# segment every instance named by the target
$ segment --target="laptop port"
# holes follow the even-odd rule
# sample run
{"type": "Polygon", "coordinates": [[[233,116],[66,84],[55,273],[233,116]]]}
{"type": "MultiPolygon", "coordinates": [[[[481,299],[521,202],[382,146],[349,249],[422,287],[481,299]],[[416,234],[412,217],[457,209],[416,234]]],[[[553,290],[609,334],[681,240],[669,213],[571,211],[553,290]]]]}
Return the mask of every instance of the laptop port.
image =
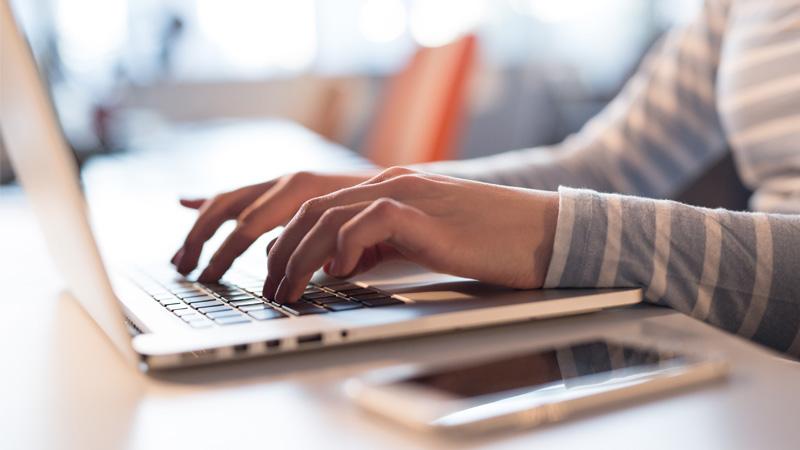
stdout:
{"type": "Polygon", "coordinates": [[[234,353],[238,355],[242,354],[247,353],[248,348],[248,344],[241,344],[233,346],[234,353]]]}
{"type": "Polygon", "coordinates": [[[269,340],[265,342],[267,349],[275,349],[279,347],[281,342],[279,339],[272,339],[274,340],[269,340]]]}
{"type": "Polygon", "coordinates": [[[322,333],[316,333],[307,335],[299,336],[297,340],[298,346],[302,346],[317,343],[322,343],[322,333]]]}

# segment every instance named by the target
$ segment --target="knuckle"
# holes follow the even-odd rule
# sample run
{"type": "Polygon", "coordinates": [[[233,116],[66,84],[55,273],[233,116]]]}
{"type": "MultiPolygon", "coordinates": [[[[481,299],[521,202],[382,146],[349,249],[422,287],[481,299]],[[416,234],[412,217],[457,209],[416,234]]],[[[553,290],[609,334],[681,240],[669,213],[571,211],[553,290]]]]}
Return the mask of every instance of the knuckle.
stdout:
{"type": "Polygon", "coordinates": [[[391,183],[404,188],[409,188],[418,186],[423,180],[423,178],[416,174],[404,174],[396,177],[390,181],[391,183]]]}
{"type": "Polygon", "coordinates": [[[354,240],[355,234],[355,228],[353,224],[349,223],[340,228],[337,234],[337,248],[339,251],[344,250],[350,247],[354,240]]]}
{"type": "Polygon", "coordinates": [[[386,169],[381,172],[381,177],[385,179],[397,177],[402,175],[414,173],[413,170],[406,167],[400,166],[394,166],[386,169]]]}
{"type": "Polygon", "coordinates": [[[244,240],[255,240],[261,233],[256,228],[251,225],[247,223],[241,223],[237,225],[237,226],[233,233],[234,233],[234,236],[244,240]]]}
{"type": "Polygon", "coordinates": [[[311,181],[315,177],[314,173],[307,171],[300,171],[285,176],[286,183],[290,185],[302,185],[307,183],[311,181]]]}
{"type": "Polygon", "coordinates": [[[236,223],[237,229],[240,228],[247,226],[248,223],[252,217],[252,211],[246,209],[246,210],[239,214],[236,218],[236,223]]]}
{"type": "Polygon", "coordinates": [[[313,215],[318,210],[321,203],[321,199],[317,197],[305,201],[301,206],[298,211],[297,216],[301,219],[306,219],[313,215]]]}
{"type": "Polygon", "coordinates": [[[219,193],[210,198],[208,203],[208,207],[218,207],[226,210],[226,206],[230,203],[231,195],[227,192],[222,192],[224,193],[219,193]]]}
{"type": "Polygon", "coordinates": [[[398,203],[394,200],[389,198],[380,198],[373,203],[372,210],[373,214],[381,218],[385,218],[394,216],[399,207],[398,203]]]}
{"type": "Polygon", "coordinates": [[[339,207],[333,207],[326,210],[321,216],[318,222],[322,227],[329,227],[333,226],[337,222],[339,217],[343,212],[345,208],[339,207]]]}

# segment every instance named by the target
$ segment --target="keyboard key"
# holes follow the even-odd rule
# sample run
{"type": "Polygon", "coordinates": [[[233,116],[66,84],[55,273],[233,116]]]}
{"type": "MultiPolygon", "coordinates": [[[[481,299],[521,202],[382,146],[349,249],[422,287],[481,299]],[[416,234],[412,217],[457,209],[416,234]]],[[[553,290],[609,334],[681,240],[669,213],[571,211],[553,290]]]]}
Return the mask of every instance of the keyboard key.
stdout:
{"type": "Polygon", "coordinates": [[[365,289],[361,286],[356,285],[347,283],[349,284],[342,286],[333,286],[329,288],[338,292],[347,293],[353,291],[357,291],[365,289]]]}
{"type": "Polygon", "coordinates": [[[208,320],[195,320],[187,323],[194,328],[207,328],[212,326],[212,322],[208,320]]]}
{"type": "Polygon", "coordinates": [[[376,291],[371,289],[361,288],[362,289],[357,289],[345,291],[342,291],[348,296],[353,297],[357,297],[361,295],[369,295],[380,294],[380,293],[376,291]]]}
{"type": "Polygon", "coordinates": [[[214,312],[227,311],[234,311],[232,310],[234,309],[227,305],[219,305],[215,306],[211,306],[207,307],[199,308],[198,309],[201,313],[206,314],[214,312]]]}
{"type": "Polygon", "coordinates": [[[239,306],[243,306],[254,305],[263,304],[263,301],[259,299],[251,297],[251,298],[247,299],[237,300],[233,300],[229,302],[232,305],[239,307],[239,306]]]}
{"type": "Polygon", "coordinates": [[[181,319],[187,322],[189,322],[197,320],[204,320],[202,315],[194,311],[191,312],[194,314],[186,314],[182,316],[180,316],[181,319]]]}
{"type": "Polygon", "coordinates": [[[186,282],[174,283],[165,283],[164,288],[172,292],[182,291],[196,289],[192,282],[184,281],[186,282]]]}
{"type": "Polygon", "coordinates": [[[291,313],[299,316],[312,314],[316,314],[327,313],[327,310],[313,304],[300,301],[290,304],[286,304],[282,305],[282,308],[291,313]]]}
{"type": "Polygon", "coordinates": [[[229,301],[244,300],[252,299],[255,297],[251,294],[239,294],[235,295],[223,295],[222,297],[229,301]]]}
{"type": "Polygon", "coordinates": [[[320,283],[320,286],[328,288],[335,290],[339,290],[349,288],[360,288],[360,286],[355,285],[349,282],[340,280],[330,281],[331,282],[320,283]]]}
{"type": "Polygon", "coordinates": [[[192,286],[188,286],[188,287],[177,288],[171,289],[171,292],[177,295],[190,294],[194,292],[202,292],[196,287],[192,286]]]}
{"type": "Polygon", "coordinates": [[[272,309],[261,309],[263,310],[250,311],[248,314],[257,320],[267,320],[271,319],[284,318],[288,316],[276,310],[272,309]]]}
{"type": "Polygon", "coordinates": [[[229,288],[227,289],[211,289],[211,291],[220,296],[225,296],[243,294],[246,293],[236,288],[229,288]]]}
{"type": "Polygon", "coordinates": [[[234,286],[223,286],[219,287],[210,287],[208,288],[214,292],[221,293],[234,293],[241,292],[240,289],[234,286]]]}
{"type": "Polygon", "coordinates": [[[384,298],[389,297],[389,295],[382,293],[371,291],[370,293],[358,294],[348,294],[348,296],[357,300],[361,301],[384,298]]]}
{"type": "Polygon", "coordinates": [[[243,315],[239,315],[238,317],[224,317],[218,318],[214,320],[217,324],[224,325],[228,325],[244,323],[251,321],[243,315]]]}
{"type": "Polygon", "coordinates": [[[174,314],[180,317],[184,317],[192,314],[196,314],[196,311],[192,309],[186,308],[182,309],[174,310],[173,313],[174,314]]]}
{"type": "Polygon", "coordinates": [[[223,317],[233,317],[242,315],[238,311],[231,309],[228,310],[224,310],[213,312],[209,312],[205,315],[210,318],[215,319],[223,317]]]}
{"type": "Polygon", "coordinates": [[[331,297],[322,298],[314,300],[313,301],[314,303],[324,305],[331,303],[349,302],[350,300],[347,299],[342,297],[335,296],[331,296],[331,297]]]}
{"type": "Polygon", "coordinates": [[[207,292],[201,291],[191,291],[193,292],[181,293],[176,294],[179,298],[186,299],[195,298],[208,296],[207,292]]]}
{"type": "Polygon", "coordinates": [[[405,303],[401,301],[390,297],[381,297],[383,298],[370,299],[360,301],[365,305],[371,307],[376,307],[394,305],[403,304],[405,303]]]}
{"type": "Polygon", "coordinates": [[[253,304],[249,305],[239,306],[238,307],[239,310],[248,312],[251,311],[255,311],[265,309],[272,309],[267,306],[267,305],[263,303],[258,303],[260,304],[253,304]]]}
{"type": "Polygon", "coordinates": [[[188,307],[188,305],[181,303],[177,303],[179,304],[171,304],[166,306],[168,310],[172,311],[180,309],[184,309],[188,307]]]}
{"type": "Polygon", "coordinates": [[[335,297],[336,295],[332,293],[323,291],[318,291],[320,292],[316,292],[308,294],[304,294],[303,293],[302,298],[308,300],[314,300],[318,299],[331,297],[335,297]]]}
{"type": "Polygon", "coordinates": [[[217,300],[217,298],[211,295],[203,295],[205,296],[194,297],[186,299],[186,303],[193,304],[195,304],[201,302],[213,300],[217,300]]]}
{"type": "Polygon", "coordinates": [[[164,292],[166,293],[152,294],[150,295],[155,299],[159,301],[172,299],[176,298],[174,295],[168,292],[164,292]]]}
{"type": "Polygon", "coordinates": [[[335,312],[339,311],[343,311],[363,308],[364,306],[358,303],[352,302],[340,302],[338,303],[332,303],[324,305],[327,309],[335,312]]]}
{"type": "Polygon", "coordinates": [[[195,303],[191,303],[192,307],[197,308],[201,308],[213,306],[224,305],[222,304],[224,303],[219,300],[207,300],[209,301],[204,301],[195,303]]]}
{"type": "Polygon", "coordinates": [[[182,304],[183,302],[179,299],[175,297],[174,297],[166,299],[160,300],[159,299],[159,303],[165,306],[175,304],[182,304]]]}

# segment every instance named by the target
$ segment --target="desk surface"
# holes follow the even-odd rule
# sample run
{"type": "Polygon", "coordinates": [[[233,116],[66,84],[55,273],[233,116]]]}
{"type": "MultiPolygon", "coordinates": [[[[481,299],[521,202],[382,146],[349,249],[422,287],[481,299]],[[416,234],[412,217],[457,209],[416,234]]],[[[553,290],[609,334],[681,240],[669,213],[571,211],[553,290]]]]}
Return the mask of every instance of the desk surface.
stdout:
{"type": "MultiPolygon", "coordinates": [[[[276,448],[306,448],[387,449],[473,447],[520,449],[541,448],[699,448],[708,449],[797,448],[800,442],[800,365],[780,359],[761,348],[667,309],[642,306],[573,317],[377,343],[146,376],[125,365],[105,338],[71,298],[60,291],[62,284],[49,259],[32,215],[18,188],[1,188],[0,197],[0,286],[5,287],[0,303],[3,316],[0,349],[4,366],[0,376],[0,447],[11,449],[35,449],[276,448]],[[722,353],[730,359],[733,368],[727,381],[650,401],[598,413],[540,429],[457,441],[416,434],[363,412],[347,401],[340,388],[346,379],[365,370],[396,363],[425,362],[542,342],[563,336],[599,334],[667,340],[722,353]]],[[[281,163],[264,170],[266,176],[313,160],[330,168],[324,156],[338,151],[288,125],[271,123],[251,144],[264,150],[271,139],[304,148],[281,153],[281,163]]],[[[86,176],[92,179],[114,178],[115,165],[99,163],[86,176]]],[[[152,238],[175,244],[178,235],[152,238]]]]}

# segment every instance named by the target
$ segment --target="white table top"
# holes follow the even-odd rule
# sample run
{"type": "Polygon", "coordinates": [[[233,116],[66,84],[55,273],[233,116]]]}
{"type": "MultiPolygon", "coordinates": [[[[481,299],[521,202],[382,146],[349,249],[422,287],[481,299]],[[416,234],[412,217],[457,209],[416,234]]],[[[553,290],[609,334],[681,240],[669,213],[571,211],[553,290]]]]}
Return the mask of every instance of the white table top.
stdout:
{"type": "MultiPolygon", "coordinates": [[[[20,449],[301,448],[386,449],[474,447],[527,449],[536,448],[698,448],[709,449],[798,448],[800,443],[800,364],[780,359],[769,351],[667,309],[643,306],[572,317],[362,345],[145,376],[127,365],[70,296],[62,292],[62,283],[49,260],[34,219],[18,188],[0,188],[0,273],[2,324],[0,347],[4,367],[0,374],[0,448],[20,449]],[[539,429],[453,441],[439,437],[416,434],[357,409],[342,393],[341,386],[347,378],[367,370],[396,363],[425,362],[528,345],[567,336],[599,334],[667,340],[722,353],[731,361],[731,375],[727,381],[648,401],[609,410],[539,429]]],[[[275,125],[271,133],[298,133],[287,126],[275,125]]],[[[326,146],[311,139],[311,147],[326,146]]]]}

